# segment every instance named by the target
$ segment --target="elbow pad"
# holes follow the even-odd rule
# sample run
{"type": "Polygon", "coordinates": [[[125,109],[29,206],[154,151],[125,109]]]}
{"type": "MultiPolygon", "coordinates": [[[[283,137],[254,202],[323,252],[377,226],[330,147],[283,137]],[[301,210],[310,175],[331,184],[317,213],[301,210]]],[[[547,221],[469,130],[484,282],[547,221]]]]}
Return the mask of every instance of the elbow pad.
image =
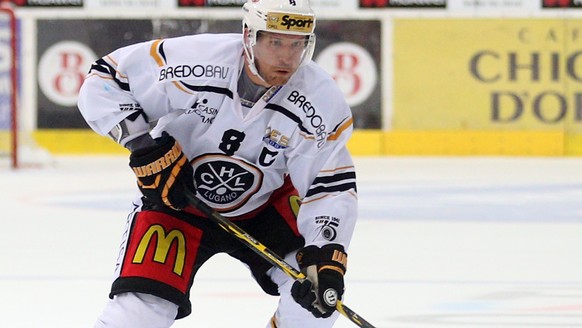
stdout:
{"type": "Polygon", "coordinates": [[[117,124],[108,134],[114,141],[123,146],[126,147],[127,143],[149,132],[150,126],[142,112],[135,112],[127,117],[122,121],[117,124]]]}

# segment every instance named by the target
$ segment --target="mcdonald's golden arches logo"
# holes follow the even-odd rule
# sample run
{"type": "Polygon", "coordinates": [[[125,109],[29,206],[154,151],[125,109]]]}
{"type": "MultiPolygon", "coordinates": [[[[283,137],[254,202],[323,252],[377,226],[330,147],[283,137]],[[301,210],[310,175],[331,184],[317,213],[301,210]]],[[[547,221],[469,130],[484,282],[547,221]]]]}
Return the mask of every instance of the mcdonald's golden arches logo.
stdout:
{"type": "Polygon", "coordinates": [[[156,235],[157,237],[157,242],[155,246],[153,261],[163,264],[166,263],[170,250],[173,244],[176,243],[176,252],[173,271],[176,275],[181,276],[183,272],[185,264],[186,248],[186,242],[185,237],[182,231],[174,229],[167,233],[161,225],[155,224],[148,229],[143,236],[140,242],[133,258],[132,263],[137,264],[143,263],[144,258],[151,243],[152,238],[156,235]]]}

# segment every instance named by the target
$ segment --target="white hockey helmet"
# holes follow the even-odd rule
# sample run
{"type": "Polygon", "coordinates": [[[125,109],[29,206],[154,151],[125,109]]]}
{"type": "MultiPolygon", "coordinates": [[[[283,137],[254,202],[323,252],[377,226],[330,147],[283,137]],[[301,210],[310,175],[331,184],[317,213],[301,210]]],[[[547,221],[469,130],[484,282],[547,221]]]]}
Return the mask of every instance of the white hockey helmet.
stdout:
{"type": "Polygon", "coordinates": [[[303,65],[311,60],[315,46],[315,36],[314,31],[316,23],[315,15],[309,4],[309,0],[248,0],[243,6],[243,33],[248,33],[243,40],[245,52],[250,64],[251,71],[256,75],[260,77],[255,65],[255,58],[253,48],[257,41],[257,31],[263,31],[283,34],[298,35],[303,35],[307,37],[307,44],[300,65],[303,65]]]}

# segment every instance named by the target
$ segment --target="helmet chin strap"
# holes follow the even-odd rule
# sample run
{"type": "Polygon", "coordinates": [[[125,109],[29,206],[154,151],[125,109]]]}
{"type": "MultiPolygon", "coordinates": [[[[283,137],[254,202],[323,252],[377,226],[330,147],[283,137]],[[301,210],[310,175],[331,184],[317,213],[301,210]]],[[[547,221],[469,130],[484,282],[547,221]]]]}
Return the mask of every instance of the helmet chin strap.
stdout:
{"type": "Polygon", "coordinates": [[[267,85],[269,84],[260,74],[255,64],[255,59],[254,52],[252,48],[254,44],[250,44],[254,41],[256,44],[256,35],[251,39],[251,30],[246,27],[243,27],[243,32],[245,36],[243,40],[244,44],[243,45],[244,50],[246,59],[245,61],[250,71],[250,73],[259,78],[263,82],[267,85]]]}
{"type": "Polygon", "coordinates": [[[260,79],[261,81],[270,86],[268,82],[266,82],[264,78],[260,75],[256,66],[254,62],[254,58],[252,61],[250,59],[247,61],[249,69],[252,74],[260,79]]]}

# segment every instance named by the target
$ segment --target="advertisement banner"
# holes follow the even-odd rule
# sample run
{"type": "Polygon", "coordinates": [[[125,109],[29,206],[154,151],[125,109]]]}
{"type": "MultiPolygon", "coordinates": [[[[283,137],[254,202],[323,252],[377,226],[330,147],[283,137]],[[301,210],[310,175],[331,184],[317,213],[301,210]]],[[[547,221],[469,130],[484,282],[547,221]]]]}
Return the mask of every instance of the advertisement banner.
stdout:
{"type": "Polygon", "coordinates": [[[515,12],[526,10],[534,11],[539,10],[541,6],[539,2],[535,0],[510,0],[512,1],[504,0],[460,0],[456,1],[449,1],[448,8],[451,11],[457,11],[478,14],[485,12],[488,13],[499,13],[513,10],[515,12]]]}
{"type": "MultiPolygon", "coordinates": [[[[113,20],[97,19],[72,20],[39,20],[37,25],[38,69],[37,126],[42,129],[88,128],[76,106],[78,92],[84,77],[93,61],[120,47],[147,40],[193,34],[206,33],[241,32],[241,20],[212,20],[166,19],[153,20],[133,19],[113,20]]],[[[358,128],[376,129],[381,127],[381,31],[381,22],[376,20],[340,21],[318,21],[316,49],[313,58],[321,64],[338,83],[354,113],[354,125],[358,128]]]]}
{"type": "Polygon", "coordinates": [[[171,9],[175,8],[174,0],[84,0],[86,9],[94,10],[105,9],[171,9]]]}
{"type": "Polygon", "coordinates": [[[323,21],[319,20],[316,30],[317,38],[316,50],[313,58],[320,65],[333,77],[342,91],[346,100],[351,107],[354,118],[354,127],[358,129],[382,129],[381,37],[381,22],[374,20],[352,20],[344,21],[330,20],[323,21]]]}
{"type": "Polygon", "coordinates": [[[582,1],[580,0],[541,0],[543,9],[544,8],[582,8],[582,1]]]}
{"type": "Polygon", "coordinates": [[[73,20],[37,20],[37,52],[38,56],[37,77],[38,84],[37,101],[37,128],[42,129],[79,128],[87,127],[76,106],[78,91],[92,63],[98,58],[122,46],[151,39],[153,35],[153,29],[151,20],[73,20]]]}
{"type": "Polygon", "coordinates": [[[312,8],[317,14],[322,12],[322,10],[348,10],[346,11],[356,10],[358,7],[358,0],[311,0],[310,3],[312,8]]]}
{"type": "Polygon", "coordinates": [[[240,8],[247,0],[178,0],[178,7],[236,7],[240,8]]]}
{"type": "Polygon", "coordinates": [[[582,131],[582,21],[573,19],[395,19],[394,27],[394,109],[392,126],[396,129],[413,129],[475,130],[484,129],[521,130],[546,130],[566,128],[570,131],[582,131]]]}
{"type": "Polygon", "coordinates": [[[447,0],[359,0],[360,8],[370,8],[374,7],[385,8],[446,8],[447,4],[447,0]]]}
{"type": "MultiPolygon", "coordinates": [[[[240,8],[248,0],[177,0],[177,6],[182,7],[236,7],[240,8]]],[[[338,10],[353,10],[357,8],[356,1],[358,0],[311,0],[310,3],[313,10],[317,13],[321,10],[329,9],[338,10]]]]}
{"type": "Polygon", "coordinates": [[[14,0],[10,1],[17,6],[28,7],[83,7],[83,0],[14,0]]]}

